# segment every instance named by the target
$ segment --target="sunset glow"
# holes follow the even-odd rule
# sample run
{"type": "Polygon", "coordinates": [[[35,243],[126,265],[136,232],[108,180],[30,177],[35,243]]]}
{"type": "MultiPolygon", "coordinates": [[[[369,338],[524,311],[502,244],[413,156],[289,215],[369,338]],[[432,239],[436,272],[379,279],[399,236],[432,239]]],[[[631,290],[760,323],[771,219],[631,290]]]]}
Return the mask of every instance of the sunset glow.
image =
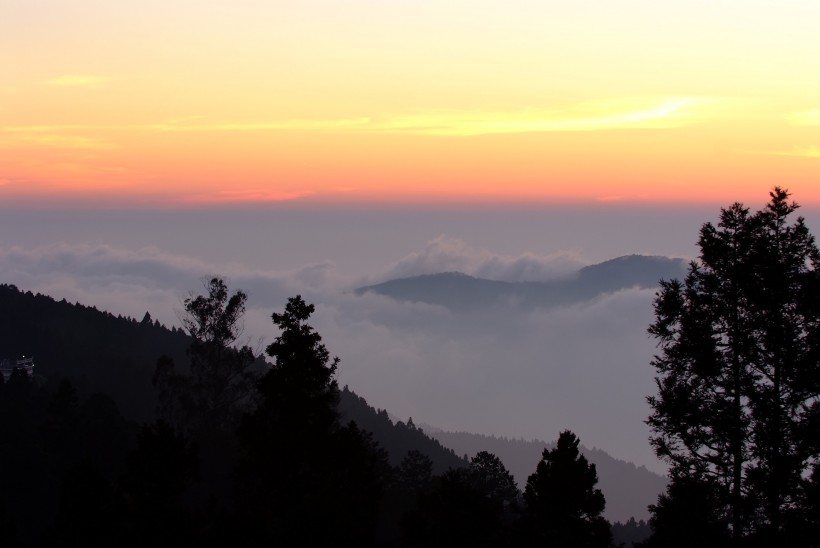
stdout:
{"type": "Polygon", "coordinates": [[[811,1],[685,2],[594,2],[447,0],[433,2],[333,1],[84,1],[81,6],[66,0],[5,0],[0,13],[0,200],[3,204],[76,203],[154,206],[280,202],[546,203],[559,202],[758,202],[773,185],[787,186],[802,203],[820,203],[820,13],[820,5],[811,1]]]}

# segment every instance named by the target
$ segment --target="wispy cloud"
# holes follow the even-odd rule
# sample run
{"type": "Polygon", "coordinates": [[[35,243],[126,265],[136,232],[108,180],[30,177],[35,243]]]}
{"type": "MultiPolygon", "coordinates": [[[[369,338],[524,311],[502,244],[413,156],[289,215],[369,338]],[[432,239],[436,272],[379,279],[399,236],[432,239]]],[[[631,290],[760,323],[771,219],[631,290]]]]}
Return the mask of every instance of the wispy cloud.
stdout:
{"type": "Polygon", "coordinates": [[[666,129],[687,126],[697,122],[691,110],[698,102],[694,99],[684,98],[667,100],[648,104],[638,101],[609,101],[579,104],[562,109],[504,112],[477,112],[473,113],[449,112],[392,117],[371,124],[373,131],[407,132],[440,135],[464,136],[492,134],[539,132],[563,132],[596,131],[618,129],[666,129]]]}
{"type": "Polygon", "coordinates": [[[568,275],[585,265],[578,255],[566,251],[544,256],[527,253],[516,256],[506,256],[493,253],[488,250],[473,247],[460,240],[443,234],[425,244],[422,250],[409,254],[392,265],[378,278],[389,279],[452,271],[456,271],[487,279],[518,282],[523,281],[540,281],[558,278],[568,275]]]}
{"type": "Polygon", "coordinates": [[[686,126],[698,122],[691,109],[702,101],[690,98],[671,99],[602,101],[579,104],[557,109],[532,109],[521,111],[477,111],[473,112],[443,111],[408,114],[390,114],[374,117],[322,120],[298,120],[271,122],[218,124],[199,124],[165,123],[148,127],[161,131],[244,131],[277,130],[333,131],[406,133],[448,136],[465,136],[493,134],[536,132],[593,131],[617,129],[662,129],[686,126]]]}
{"type": "Polygon", "coordinates": [[[820,108],[814,109],[804,110],[791,113],[787,116],[787,121],[793,125],[800,126],[813,126],[820,125],[820,108]]]}
{"type": "Polygon", "coordinates": [[[190,195],[182,198],[181,201],[190,204],[200,204],[204,205],[209,204],[254,202],[252,203],[267,202],[277,202],[294,200],[308,196],[313,193],[309,191],[297,192],[280,192],[265,190],[224,190],[211,193],[190,195]]]}
{"type": "Polygon", "coordinates": [[[92,150],[108,150],[118,148],[112,143],[102,139],[71,135],[44,134],[42,135],[35,134],[26,136],[19,140],[47,147],[69,149],[92,150]]]}
{"type": "Polygon", "coordinates": [[[820,158],[820,147],[814,146],[808,146],[804,147],[798,147],[788,150],[771,152],[773,155],[798,157],[809,158],[820,158]]]}
{"type": "Polygon", "coordinates": [[[91,75],[85,75],[71,74],[69,75],[63,75],[49,80],[45,83],[50,86],[63,87],[82,87],[89,88],[98,87],[107,79],[103,77],[91,75]]]}
{"type": "Polygon", "coordinates": [[[395,133],[448,136],[466,136],[536,132],[573,132],[624,129],[668,129],[688,126],[706,120],[707,114],[697,109],[709,102],[702,98],[656,98],[652,99],[629,99],[598,101],[564,106],[560,108],[507,111],[443,111],[412,113],[398,113],[350,118],[277,120],[246,122],[210,122],[202,115],[184,117],[150,124],[114,125],[41,125],[0,127],[0,132],[30,133],[87,130],[113,131],[200,132],[300,131],[395,133]]]}
{"type": "Polygon", "coordinates": [[[196,124],[182,123],[204,118],[205,117],[189,117],[191,118],[143,126],[132,126],[136,129],[144,129],[169,132],[223,131],[230,132],[277,130],[353,130],[368,127],[371,123],[371,119],[366,117],[347,119],[315,120],[294,120],[239,123],[200,123],[196,124]]]}
{"type": "Polygon", "coordinates": [[[0,148],[9,148],[28,147],[87,150],[109,150],[119,148],[116,144],[109,139],[98,136],[81,135],[80,133],[95,133],[95,126],[73,125],[36,125],[32,126],[0,126],[0,148]]]}

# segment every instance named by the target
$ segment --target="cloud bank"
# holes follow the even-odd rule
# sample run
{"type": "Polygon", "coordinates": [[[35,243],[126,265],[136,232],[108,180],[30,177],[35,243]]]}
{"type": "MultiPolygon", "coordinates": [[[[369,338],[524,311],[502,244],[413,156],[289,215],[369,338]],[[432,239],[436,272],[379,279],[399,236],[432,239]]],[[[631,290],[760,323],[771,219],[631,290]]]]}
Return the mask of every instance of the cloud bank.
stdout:
{"type": "MultiPolygon", "coordinates": [[[[217,274],[227,277],[232,289],[242,288],[249,296],[244,332],[249,340],[270,342],[276,335],[269,314],[282,309],[288,297],[299,294],[317,305],[313,321],[332,354],[340,356],[339,382],[350,386],[375,406],[389,409],[393,414],[448,429],[527,438],[553,439],[566,427],[577,432],[586,445],[600,447],[619,457],[660,470],[646,441],[648,432],[643,422],[648,413],[644,398],[653,391],[651,357],[654,347],[644,332],[651,319],[652,290],[625,290],[581,305],[550,310],[488,309],[473,315],[456,315],[440,306],[397,302],[376,294],[354,295],[353,282],[337,275],[333,262],[318,263],[287,271],[252,270],[236,263],[212,264],[190,257],[167,254],[156,248],[130,250],[117,247],[61,244],[29,249],[0,248],[0,282],[140,319],[146,311],[166,325],[179,325],[177,315],[188,293],[202,291],[200,279],[217,274]]],[[[544,279],[567,274],[580,263],[572,253],[549,256],[498,256],[443,236],[389,266],[382,276],[396,276],[452,270],[503,280],[544,279]]]]}
{"type": "Polygon", "coordinates": [[[544,256],[525,253],[518,256],[509,256],[494,254],[488,250],[472,247],[460,240],[445,235],[441,235],[426,244],[422,250],[410,254],[391,265],[381,277],[385,280],[435,273],[456,271],[482,278],[510,282],[551,280],[569,275],[585,265],[577,254],[570,252],[560,252],[544,256]]]}

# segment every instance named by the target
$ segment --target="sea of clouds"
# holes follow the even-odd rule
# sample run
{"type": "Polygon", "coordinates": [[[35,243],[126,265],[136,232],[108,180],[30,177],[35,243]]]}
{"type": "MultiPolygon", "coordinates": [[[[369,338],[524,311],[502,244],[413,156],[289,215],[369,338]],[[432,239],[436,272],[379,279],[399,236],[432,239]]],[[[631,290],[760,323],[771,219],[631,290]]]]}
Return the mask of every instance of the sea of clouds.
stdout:
{"type": "Polygon", "coordinates": [[[508,304],[465,316],[430,304],[397,302],[376,294],[355,295],[355,287],[394,278],[454,270],[481,277],[503,281],[548,280],[569,275],[585,264],[575,253],[500,255],[443,235],[376,271],[353,277],[340,275],[333,262],[325,261],[280,271],[249,268],[238,262],[218,263],[166,252],[156,247],[129,248],[108,245],[62,244],[28,247],[0,246],[0,282],[139,319],[147,312],[167,326],[178,325],[184,297],[204,292],[202,281],[216,275],[225,277],[231,287],[248,293],[248,308],[244,320],[244,339],[260,350],[277,335],[269,316],[282,309],[289,297],[299,294],[317,306],[312,321],[332,354],[341,357],[339,379],[375,405],[403,419],[410,417],[445,429],[551,440],[567,427],[578,433],[585,445],[600,447],[618,457],[661,470],[647,442],[645,397],[653,392],[653,372],[649,363],[655,347],[645,331],[652,318],[652,290],[626,290],[572,306],[547,310],[526,310],[508,304]]]}

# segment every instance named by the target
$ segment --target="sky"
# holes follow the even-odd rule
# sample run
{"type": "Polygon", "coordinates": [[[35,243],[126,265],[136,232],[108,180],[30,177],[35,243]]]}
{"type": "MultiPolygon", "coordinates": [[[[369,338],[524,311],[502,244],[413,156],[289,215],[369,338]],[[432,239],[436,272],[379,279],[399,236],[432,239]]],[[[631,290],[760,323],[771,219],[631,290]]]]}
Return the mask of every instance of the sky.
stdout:
{"type": "Polygon", "coordinates": [[[811,0],[658,2],[649,0],[576,1],[414,0],[231,0],[0,0],[0,201],[19,206],[176,207],[293,202],[302,204],[383,203],[553,204],[558,203],[721,203],[755,200],[775,184],[787,186],[806,203],[820,203],[820,75],[815,67],[820,54],[820,5],[811,0]]]}
{"type": "Polygon", "coordinates": [[[315,323],[332,354],[341,356],[339,381],[397,416],[449,429],[550,440],[569,427],[588,445],[660,471],[647,441],[645,397],[652,392],[651,290],[628,290],[588,303],[547,311],[506,309],[458,319],[441,307],[400,304],[378,296],[356,297],[353,288],[395,277],[453,269],[507,281],[550,279],[579,267],[632,253],[695,258],[698,228],[736,200],[759,209],[775,184],[790,189],[812,229],[820,226],[820,3],[812,1],[488,0],[0,0],[0,282],[139,318],[147,311],[167,325],[177,325],[182,300],[206,276],[220,274],[250,295],[245,331],[253,341],[275,337],[269,315],[298,292],[317,305],[315,323]]]}

